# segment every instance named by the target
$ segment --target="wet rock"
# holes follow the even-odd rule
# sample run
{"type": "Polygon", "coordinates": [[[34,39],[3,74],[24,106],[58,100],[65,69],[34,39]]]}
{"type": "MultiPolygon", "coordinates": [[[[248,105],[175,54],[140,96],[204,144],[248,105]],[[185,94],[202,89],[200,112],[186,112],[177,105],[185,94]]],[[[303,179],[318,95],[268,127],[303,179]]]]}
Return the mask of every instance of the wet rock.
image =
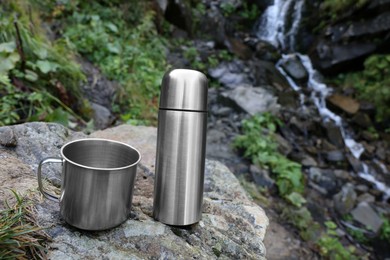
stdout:
{"type": "Polygon", "coordinates": [[[361,162],[357,159],[351,155],[347,155],[347,159],[352,168],[356,173],[363,172],[363,166],[362,162],[361,162]]]}
{"type": "Polygon", "coordinates": [[[352,184],[348,183],[342,187],[342,188],[340,192],[333,196],[333,198],[334,206],[337,212],[341,215],[345,215],[349,213],[354,207],[356,202],[357,196],[357,195],[352,184]]]}
{"type": "Polygon", "coordinates": [[[252,76],[254,85],[265,85],[272,86],[282,94],[287,90],[291,90],[291,87],[285,77],[275,68],[275,64],[271,62],[260,60],[254,59],[251,64],[250,69],[252,76]]]}
{"type": "Polygon", "coordinates": [[[353,123],[357,124],[359,126],[364,128],[368,128],[372,126],[373,125],[371,120],[369,116],[365,113],[361,112],[359,112],[355,114],[352,119],[353,123]]]}
{"type": "Polygon", "coordinates": [[[342,152],[338,150],[336,150],[332,151],[326,152],[326,159],[330,162],[339,162],[344,160],[345,158],[343,152],[342,152]]]}
{"type": "Polygon", "coordinates": [[[365,226],[365,227],[369,228],[374,231],[373,232],[377,233],[383,223],[383,221],[380,217],[378,213],[366,202],[362,202],[358,204],[358,205],[351,213],[353,219],[359,222],[365,226]]]}
{"type": "Polygon", "coordinates": [[[254,115],[258,113],[262,113],[267,112],[277,113],[281,106],[277,102],[277,98],[268,90],[262,87],[254,87],[246,85],[240,85],[232,90],[224,92],[221,95],[227,99],[232,100],[237,106],[250,115],[254,115]]]}
{"type": "Polygon", "coordinates": [[[324,125],[326,132],[328,141],[330,142],[338,148],[343,148],[344,146],[344,141],[340,128],[332,123],[325,123],[324,125]]]}
{"type": "Polygon", "coordinates": [[[275,62],[279,60],[281,56],[279,52],[276,47],[271,44],[267,42],[261,40],[257,42],[254,48],[255,48],[255,56],[262,60],[268,61],[275,62]]]}
{"type": "Polygon", "coordinates": [[[308,73],[307,71],[300,60],[296,55],[291,55],[287,58],[282,60],[280,64],[280,65],[287,74],[292,78],[298,82],[306,82],[308,79],[308,73]]]}
{"type": "Polygon", "coordinates": [[[334,94],[326,98],[329,104],[331,104],[329,107],[329,108],[336,107],[349,114],[356,114],[359,109],[360,105],[355,99],[345,96],[337,94],[334,94]]]}
{"type": "Polygon", "coordinates": [[[103,106],[95,103],[91,103],[91,107],[93,111],[93,117],[95,129],[104,129],[110,126],[111,126],[115,119],[114,115],[112,114],[110,110],[103,106]]]}
{"type": "Polygon", "coordinates": [[[261,187],[264,187],[269,188],[273,187],[275,183],[273,179],[269,176],[269,171],[265,169],[261,169],[254,165],[250,165],[249,171],[255,183],[261,187]]]}
{"type": "Polygon", "coordinates": [[[17,144],[17,140],[11,127],[3,127],[1,128],[0,129],[0,145],[2,145],[6,147],[15,147],[17,144]]]}
{"type": "MultiPolygon", "coordinates": [[[[165,225],[156,221],[152,218],[155,151],[157,131],[152,127],[138,127],[126,125],[122,125],[117,127],[95,132],[90,136],[117,140],[130,144],[138,148],[143,155],[142,162],[138,168],[137,177],[132,206],[132,216],[118,227],[102,232],[87,232],[73,228],[63,222],[59,215],[59,204],[48,200],[40,201],[36,205],[36,217],[41,226],[48,227],[47,232],[53,237],[48,246],[48,259],[71,259],[90,258],[125,259],[130,258],[139,259],[164,257],[189,259],[193,257],[200,258],[236,258],[265,259],[265,249],[262,241],[268,224],[268,220],[263,210],[253,202],[240,185],[237,179],[225,166],[218,162],[206,160],[204,204],[202,218],[199,223],[183,229],[165,225]]],[[[42,157],[57,156],[60,148],[64,142],[86,136],[80,133],[72,132],[57,124],[35,123],[29,123],[12,127],[19,144],[13,149],[0,148],[0,157],[2,161],[0,168],[0,193],[3,199],[4,190],[13,188],[20,192],[29,189],[36,190],[36,165],[42,157]]],[[[49,165],[45,172],[53,170],[54,165],[49,165]]],[[[48,190],[55,189],[52,185],[46,184],[48,190]]]]}

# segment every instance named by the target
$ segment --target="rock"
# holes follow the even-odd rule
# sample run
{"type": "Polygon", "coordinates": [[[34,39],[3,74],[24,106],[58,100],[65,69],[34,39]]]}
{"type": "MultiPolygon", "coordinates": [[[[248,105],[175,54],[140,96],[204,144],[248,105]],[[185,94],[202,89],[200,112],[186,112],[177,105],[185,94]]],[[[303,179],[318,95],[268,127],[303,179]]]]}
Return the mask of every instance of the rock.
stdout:
{"type": "Polygon", "coordinates": [[[345,158],[343,152],[342,152],[338,150],[336,150],[332,151],[326,152],[326,159],[330,162],[339,162],[344,160],[345,158]]]}
{"type": "Polygon", "coordinates": [[[343,216],[344,215],[348,214],[354,208],[356,201],[357,195],[352,184],[348,183],[342,187],[342,188],[340,192],[333,196],[334,207],[339,214],[343,216]]]}
{"type": "Polygon", "coordinates": [[[351,178],[351,176],[349,172],[344,170],[335,170],[334,172],[335,176],[339,179],[346,180],[350,180],[351,178]]]}
{"type": "Polygon", "coordinates": [[[211,111],[214,115],[224,117],[230,115],[232,112],[233,111],[232,108],[228,107],[220,107],[216,109],[214,109],[211,111]]]}
{"type": "Polygon", "coordinates": [[[250,165],[249,171],[255,183],[261,187],[263,187],[270,188],[274,186],[275,182],[269,175],[269,171],[265,169],[261,169],[254,165],[250,165]]]}
{"type": "Polygon", "coordinates": [[[377,212],[375,212],[373,208],[366,202],[360,202],[356,208],[351,212],[353,219],[359,222],[368,228],[370,228],[373,232],[377,233],[383,223],[383,221],[380,217],[377,212]]]}
{"type": "MultiPolygon", "coordinates": [[[[52,123],[44,123],[32,122],[34,123],[29,123],[0,128],[0,132],[7,128],[12,129],[15,139],[18,140],[16,147],[8,147],[6,151],[26,164],[30,166],[33,171],[36,172],[39,162],[46,157],[60,157],[59,150],[66,140],[72,139],[72,137],[76,138],[85,136],[81,133],[77,133],[71,137],[69,137],[70,131],[61,125],[52,123]]],[[[60,183],[59,179],[61,171],[60,166],[56,164],[52,164],[52,166],[45,169],[45,175],[43,175],[58,186],[60,183]]]]}
{"type": "Polygon", "coordinates": [[[344,146],[344,139],[340,130],[340,128],[332,123],[324,123],[324,126],[326,131],[327,137],[329,142],[336,146],[338,148],[343,148],[344,146]]]}
{"type": "Polygon", "coordinates": [[[6,147],[15,147],[17,144],[17,139],[16,139],[12,129],[11,127],[3,127],[1,128],[0,129],[0,145],[2,145],[6,147]]]}
{"type": "Polygon", "coordinates": [[[252,57],[252,52],[248,46],[244,44],[241,40],[234,38],[230,37],[226,37],[225,44],[229,50],[231,52],[241,59],[246,60],[252,57]]]}
{"type": "Polygon", "coordinates": [[[281,68],[293,79],[299,82],[307,82],[308,78],[308,73],[307,71],[300,60],[298,56],[294,55],[289,55],[288,58],[283,58],[280,63],[281,68]]]}
{"type": "Polygon", "coordinates": [[[330,194],[334,193],[337,189],[339,185],[335,175],[334,175],[333,171],[328,170],[324,170],[316,167],[311,167],[309,170],[309,177],[312,182],[317,185],[321,188],[325,190],[327,192],[324,194],[330,194]]]}
{"type": "Polygon", "coordinates": [[[373,126],[372,122],[368,114],[362,112],[358,112],[353,116],[352,121],[359,126],[364,128],[368,128],[372,126],[373,126]]]}
{"type": "MultiPolygon", "coordinates": [[[[360,105],[355,99],[345,96],[337,94],[334,94],[330,96],[325,99],[332,105],[343,111],[348,113],[349,114],[356,114],[359,109],[360,105]]],[[[330,108],[332,107],[331,105],[330,108]]]]}
{"type": "Polygon", "coordinates": [[[320,69],[321,72],[325,74],[331,75],[345,71],[347,67],[349,71],[354,68],[359,68],[364,60],[364,57],[368,55],[373,52],[377,48],[377,44],[370,42],[366,43],[362,42],[353,42],[349,44],[341,43],[337,43],[335,44],[321,40],[320,40],[317,45],[314,52],[310,53],[310,56],[313,62],[315,67],[320,69]]]}
{"type": "Polygon", "coordinates": [[[280,55],[281,56],[277,48],[268,42],[259,40],[254,47],[255,51],[255,56],[259,58],[261,60],[267,61],[276,62],[280,59],[280,55]]]}
{"type": "Polygon", "coordinates": [[[32,191],[37,189],[37,182],[36,175],[33,171],[31,167],[19,159],[15,156],[4,151],[0,148],[0,161],[1,159],[0,168],[0,210],[5,209],[6,205],[5,204],[6,200],[11,206],[16,200],[16,199],[11,190],[17,188],[17,192],[22,196],[26,196],[32,191]]]}
{"type": "MultiPolygon", "coordinates": [[[[48,247],[48,259],[106,258],[123,259],[134,258],[138,259],[166,257],[188,259],[193,257],[200,258],[239,258],[264,259],[265,251],[263,240],[268,220],[263,210],[251,200],[241,186],[236,178],[225,166],[218,162],[206,160],[204,204],[202,219],[199,223],[183,229],[162,224],[153,220],[152,215],[154,168],[157,130],[151,127],[139,127],[127,125],[122,125],[117,127],[95,132],[89,137],[99,137],[117,140],[130,144],[139,149],[143,157],[138,169],[131,216],[126,222],[115,228],[105,231],[92,233],[76,229],[64,223],[59,216],[59,204],[51,201],[45,200],[36,204],[36,217],[41,226],[49,227],[46,232],[53,238],[48,247]]],[[[11,188],[22,191],[26,189],[36,189],[37,185],[35,174],[37,164],[42,158],[50,156],[58,156],[60,147],[67,141],[86,136],[83,134],[70,131],[60,125],[43,123],[29,123],[12,127],[19,144],[13,148],[0,147],[0,157],[2,161],[0,168],[0,194],[5,194],[5,190],[11,188]]],[[[54,172],[54,165],[48,165],[44,172],[54,172]]],[[[46,189],[54,189],[48,183],[46,189]]],[[[56,172],[56,176],[60,176],[60,172],[56,172]]]]}
{"type": "Polygon", "coordinates": [[[364,193],[360,195],[357,199],[357,200],[359,203],[362,202],[371,203],[375,202],[375,197],[372,195],[368,193],[364,193]]]}
{"type": "Polygon", "coordinates": [[[233,88],[239,85],[244,84],[248,84],[251,82],[247,75],[248,74],[243,71],[243,64],[240,64],[242,63],[238,61],[235,61],[231,62],[223,62],[219,64],[216,68],[209,68],[208,72],[210,76],[216,79],[225,86],[229,88],[233,88]]]}
{"type": "Polygon", "coordinates": [[[221,95],[227,99],[232,100],[237,106],[250,115],[254,115],[260,113],[268,112],[277,113],[281,106],[277,102],[277,98],[267,90],[261,87],[254,87],[246,85],[240,85],[232,90],[224,92],[221,95]]]}
{"type": "Polygon", "coordinates": [[[357,159],[351,155],[347,155],[347,159],[348,161],[355,173],[363,172],[364,171],[362,162],[361,162],[357,159]]]}
{"type": "Polygon", "coordinates": [[[114,97],[119,87],[117,83],[113,81],[108,80],[106,77],[101,74],[100,70],[91,63],[83,59],[79,59],[78,61],[81,65],[83,72],[87,75],[87,79],[86,83],[82,86],[82,90],[84,94],[89,101],[100,105],[105,107],[110,110],[113,102],[114,97]]]}
{"type": "Polygon", "coordinates": [[[284,138],[280,135],[275,133],[274,136],[275,139],[278,144],[278,151],[284,155],[286,156],[290,154],[291,153],[293,149],[290,143],[284,138]]]}
{"type": "Polygon", "coordinates": [[[111,111],[105,107],[96,103],[91,103],[91,107],[93,111],[93,117],[95,129],[104,129],[110,126],[111,126],[114,121],[115,118],[111,111]]]}
{"type": "Polygon", "coordinates": [[[176,26],[183,30],[187,31],[190,34],[192,34],[193,26],[193,17],[190,6],[185,0],[168,0],[163,13],[166,20],[176,26]]]}
{"type": "Polygon", "coordinates": [[[316,161],[311,157],[310,156],[306,156],[302,159],[301,163],[303,166],[308,167],[316,167],[318,165],[316,161]]]}

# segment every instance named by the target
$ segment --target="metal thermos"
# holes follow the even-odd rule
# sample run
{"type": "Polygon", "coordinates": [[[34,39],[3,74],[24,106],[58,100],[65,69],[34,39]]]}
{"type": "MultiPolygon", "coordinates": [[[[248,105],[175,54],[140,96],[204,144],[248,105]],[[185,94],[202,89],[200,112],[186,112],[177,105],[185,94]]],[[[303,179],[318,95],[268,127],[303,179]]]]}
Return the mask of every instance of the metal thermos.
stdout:
{"type": "Polygon", "coordinates": [[[159,112],[158,117],[158,128],[154,198],[154,218],[163,223],[171,225],[189,225],[198,222],[201,218],[203,197],[206,141],[208,80],[204,74],[195,70],[181,69],[176,69],[166,73],[162,81],[159,112]]]}

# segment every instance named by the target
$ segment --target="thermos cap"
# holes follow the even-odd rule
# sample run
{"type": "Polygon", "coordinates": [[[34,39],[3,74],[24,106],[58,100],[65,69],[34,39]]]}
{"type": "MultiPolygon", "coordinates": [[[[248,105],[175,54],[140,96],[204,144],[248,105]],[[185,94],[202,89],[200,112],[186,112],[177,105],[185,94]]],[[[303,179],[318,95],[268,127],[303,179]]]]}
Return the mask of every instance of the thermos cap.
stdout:
{"type": "Polygon", "coordinates": [[[206,76],[202,73],[198,71],[186,69],[174,69],[165,74],[162,81],[160,101],[160,108],[165,109],[200,111],[207,111],[207,103],[208,81],[206,76]]]}

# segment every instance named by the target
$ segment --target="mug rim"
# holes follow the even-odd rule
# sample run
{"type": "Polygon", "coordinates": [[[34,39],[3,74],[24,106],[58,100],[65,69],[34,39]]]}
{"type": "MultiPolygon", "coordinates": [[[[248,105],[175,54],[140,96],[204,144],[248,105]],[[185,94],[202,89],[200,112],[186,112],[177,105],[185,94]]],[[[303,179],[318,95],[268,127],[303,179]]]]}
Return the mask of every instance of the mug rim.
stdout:
{"type": "Polygon", "coordinates": [[[62,146],[60,151],[61,155],[62,158],[72,164],[78,166],[82,168],[94,170],[107,171],[124,170],[122,169],[130,168],[138,164],[141,160],[141,154],[138,149],[137,149],[130,145],[123,142],[118,141],[109,139],[101,138],[81,138],[83,139],[79,139],[71,141],[67,143],[62,146]],[[132,149],[137,152],[138,156],[138,160],[135,162],[131,164],[122,167],[108,168],[94,167],[88,166],[81,164],[75,162],[66,157],[63,152],[64,148],[71,144],[79,142],[83,142],[84,141],[101,141],[115,143],[126,146],[132,149]]]}

